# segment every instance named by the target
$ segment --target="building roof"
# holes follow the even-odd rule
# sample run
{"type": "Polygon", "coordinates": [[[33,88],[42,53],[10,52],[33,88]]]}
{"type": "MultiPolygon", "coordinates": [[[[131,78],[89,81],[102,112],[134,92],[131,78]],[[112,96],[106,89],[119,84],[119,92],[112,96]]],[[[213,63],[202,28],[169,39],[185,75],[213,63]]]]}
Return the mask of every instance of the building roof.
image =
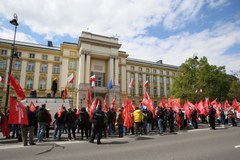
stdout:
{"type": "Polygon", "coordinates": [[[166,64],[163,64],[161,60],[161,63],[160,61],[156,62],[144,60],[132,58],[127,58],[127,61],[130,61],[138,63],[144,63],[148,65],[160,66],[164,67],[168,67],[177,69],[180,67],[178,66],[166,64]]]}

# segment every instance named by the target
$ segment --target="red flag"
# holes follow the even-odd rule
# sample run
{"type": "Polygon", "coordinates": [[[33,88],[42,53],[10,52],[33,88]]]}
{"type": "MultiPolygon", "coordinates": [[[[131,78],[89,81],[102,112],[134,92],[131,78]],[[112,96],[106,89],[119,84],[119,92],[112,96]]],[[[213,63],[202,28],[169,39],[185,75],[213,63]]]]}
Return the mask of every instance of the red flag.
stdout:
{"type": "Polygon", "coordinates": [[[209,97],[206,97],[203,105],[204,105],[204,106],[206,109],[209,105],[210,107],[210,102],[209,97]]]}
{"type": "Polygon", "coordinates": [[[34,102],[30,102],[29,109],[30,107],[30,111],[35,112],[36,108],[34,104],[32,103],[34,102]]]}
{"type": "Polygon", "coordinates": [[[111,104],[111,109],[115,109],[114,108],[116,101],[116,96],[115,96],[112,101],[111,104]]]}
{"type": "Polygon", "coordinates": [[[158,106],[163,106],[161,107],[165,106],[166,102],[164,98],[162,98],[158,106]]]}
{"type": "Polygon", "coordinates": [[[133,88],[134,82],[134,80],[132,78],[129,84],[129,87],[130,89],[133,88]]]}
{"type": "Polygon", "coordinates": [[[27,112],[23,104],[19,102],[16,98],[12,97],[10,97],[10,103],[9,114],[8,123],[11,124],[19,124],[28,125],[28,121],[27,112]]]}
{"type": "Polygon", "coordinates": [[[69,83],[73,83],[74,81],[74,77],[73,72],[67,79],[67,80],[69,83]]]}
{"type": "Polygon", "coordinates": [[[21,100],[25,99],[25,94],[19,83],[10,75],[12,74],[8,74],[9,76],[9,78],[10,82],[9,80],[10,83],[13,87],[16,93],[21,100]]]}
{"type": "Polygon", "coordinates": [[[144,94],[144,98],[147,98],[145,99],[150,100],[151,99],[147,91],[145,89],[144,94]]]}
{"type": "Polygon", "coordinates": [[[192,103],[187,100],[184,104],[183,109],[185,111],[187,119],[190,119],[191,117],[191,112],[192,108],[191,110],[193,104],[190,104],[192,103]]]}
{"type": "Polygon", "coordinates": [[[91,102],[91,94],[89,88],[87,88],[87,97],[86,101],[87,99],[87,104],[88,110],[90,110],[91,102]]]}
{"type": "Polygon", "coordinates": [[[197,110],[199,113],[199,114],[203,114],[206,115],[206,111],[203,105],[202,99],[199,103],[196,103],[196,106],[195,106],[197,110]]]}
{"type": "Polygon", "coordinates": [[[107,96],[105,96],[104,101],[103,109],[105,113],[106,112],[108,111],[107,100],[107,96]]]}
{"type": "Polygon", "coordinates": [[[99,101],[97,97],[96,97],[90,107],[89,113],[90,119],[91,121],[92,119],[93,114],[96,109],[97,106],[99,102],[97,101],[99,101]]]}
{"type": "Polygon", "coordinates": [[[62,97],[63,100],[67,98],[67,86],[65,86],[65,88],[63,92],[62,97]]]}
{"type": "Polygon", "coordinates": [[[224,103],[222,108],[223,110],[227,110],[229,108],[229,104],[227,98],[224,103]]]}
{"type": "Polygon", "coordinates": [[[147,88],[148,86],[149,88],[149,84],[148,79],[144,84],[143,86],[147,88]]]}
{"type": "Polygon", "coordinates": [[[58,111],[58,117],[61,117],[62,113],[64,110],[64,105],[62,104],[58,111]]]}
{"type": "Polygon", "coordinates": [[[236,98],[232,101],[232,105],[233,109],[237,109],[239,105],[236,98]]]}
{"type": "Polygon", "coordinates": [[[129,129],[130,128],[134,125],[133,124],[132,118],[131,111],[135,110],[131,101],[127,98],[126,97],[125,104],[123,101],[124,108],[122,112],[123,117],[124,121],[124,126],[129,129]]]}
{"type": "Polygon", "coordinates": [[[172,109],[177,113],[178,113],[180,108],[181,108],[180,99],[181,98],[175,98],[177,99],[172,99],[172,109]]]}

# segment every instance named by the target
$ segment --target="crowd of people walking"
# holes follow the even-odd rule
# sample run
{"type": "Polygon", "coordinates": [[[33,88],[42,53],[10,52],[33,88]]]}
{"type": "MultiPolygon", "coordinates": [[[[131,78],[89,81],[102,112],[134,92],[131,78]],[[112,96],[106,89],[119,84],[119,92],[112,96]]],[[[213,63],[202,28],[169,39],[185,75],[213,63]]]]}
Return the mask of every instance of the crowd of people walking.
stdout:
{"type": "Polygon", "coordinates": [[[131,118],[131,124],[126,125],[127,117],[124,116],[123,112],[127,112],[124,107],[115,109],[110,107],[105,113],[103,110],[101,104],[98,104],[91,117],[86,107],[84,107],[77,109],[70,108],[66,109],[63,105],[58,112],[54,113],[53,120],[49,109],[47,109],[45,104],[36,107],[36,111],[32,112],[29,108],[29,106],[26,106],[28,121],[28,125],[10,125],[7,123],[8,115],[1,111],[1,106],[0,109],[0,116],[1,128],[3,135],[7,138],[13,138],[17,137],[19,141],[23,141],[23,146],[31,145],[35,145],[34,138],[35,136],[38,144],[44,142],[44,139],[51,138],[55,140],[62,140],[62,134],[67,134],[68,140],[76,140],[79,134],[79,140],[87,139],[90,143],[94,143],[95,137],[97,140],[97,144],[101,144],[101,137],[114,136],[122,137],[128,134],[139,136],[147,134],[151,131],[157,131],[160,136],[167,132],[175,132],[178,130],[183,130],[190,126],[195,129],[198,129],[198,123],[208,123],[211,129],[216,129],[215,125],[218,124],[223,126],[229,123],[233,126],[237,126],[236,120],[238,119],[237,114],[231,107],[228,111],[221,110],[220,117],[216,119],[216,111],[213,106],[209,106],[209,111],[207,116],[198,113],[197,109],[194,106],[189,119],[184,110],[180,109],[177,113],[171,107],[159,106],[155,107],[155,113],[153,113],[145,106],[140,102],[138,106],[131,110],[130,116],[131,118]],[[49,133],[52,125],[54,130],[52,137],[51,137],[49,133]]]}

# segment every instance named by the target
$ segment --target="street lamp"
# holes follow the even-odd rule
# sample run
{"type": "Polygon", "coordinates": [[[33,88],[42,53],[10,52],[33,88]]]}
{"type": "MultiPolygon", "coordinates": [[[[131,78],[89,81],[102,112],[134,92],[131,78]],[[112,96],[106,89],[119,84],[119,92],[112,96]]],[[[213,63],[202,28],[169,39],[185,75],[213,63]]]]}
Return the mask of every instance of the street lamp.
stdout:
{"type": "Polygon", "coordinates": [[[7,74],[8,78],[7,81],[6,96],[5,107],[5,112],[6,112],[8,107],[9,91],[10,87],[9,82],[10,78],[9,80],[9,74],[11,74],[12,69],[12,65],[13,59],[16,54],[15,53],[15,42],[17,27],[19,25],[18,22],[18,18],[16,13],[14,13],[13,16],[14,17],[10,22],[11,24],[15,26],[14,37],[12,47],[10,58],[10,62],[8,72],[8,76],[7,74]]]}

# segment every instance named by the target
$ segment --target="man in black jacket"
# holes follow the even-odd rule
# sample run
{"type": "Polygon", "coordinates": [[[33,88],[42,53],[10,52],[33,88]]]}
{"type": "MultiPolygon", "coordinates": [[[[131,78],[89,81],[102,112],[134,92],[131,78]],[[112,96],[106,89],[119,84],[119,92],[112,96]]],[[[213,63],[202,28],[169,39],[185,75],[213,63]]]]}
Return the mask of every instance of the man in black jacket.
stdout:
{"type": "Polygon", "coordinates": [[[28,105],[26,108],[28,120],[28,125],[22,125],[22,130],[21,128],[22,133],[23,141],[24,144],[22,145],[27,146],[28,136],[28,132],[29,134],[29,144],[31,145],[35,145],[33,138],[34,134],[34,128],[35,114],[31,111],[30,110],[28,105]]]}
{"type": "Polygon", "coordinates": [[[38,126],[38,130],[37,135],[38,142],[42,142],[46,127],[48,120],[48,111],[46,109],[46,105],[44,104],[43,103],[41,109],[40,107],[37,113],[38,126]]]}
{"type": "Polygon", "coordinates": [[[76,117],[75,112],[71,109],[73,108],[69,108],[67,113],[66,116],[66,122],[68,130],[68,139],[71,140],[72,138],[71,133],[72,131],[73,139],[76,139],[75,131],[76,117]]]}
{"type": "Polygon", "coordinates": [[[103,113],[101,105],[98,105],[97,109],[93,114],[93,120],[92,118],[93,126],[93,133],[89,142],[92,143],[93,143],[96,135],[97,135],[97,144],[101,144],[101,140],[100,142],[102,136],[102,132],[104,123],[104,111],[103,113]]]}
{"type": "Polygon", "coordinates": [[[213,129],[215,129],[215,118],[216,110],[212,107],[214,106],[210,106],[209,111],[209,119],[210,127],[213,129]]]}

